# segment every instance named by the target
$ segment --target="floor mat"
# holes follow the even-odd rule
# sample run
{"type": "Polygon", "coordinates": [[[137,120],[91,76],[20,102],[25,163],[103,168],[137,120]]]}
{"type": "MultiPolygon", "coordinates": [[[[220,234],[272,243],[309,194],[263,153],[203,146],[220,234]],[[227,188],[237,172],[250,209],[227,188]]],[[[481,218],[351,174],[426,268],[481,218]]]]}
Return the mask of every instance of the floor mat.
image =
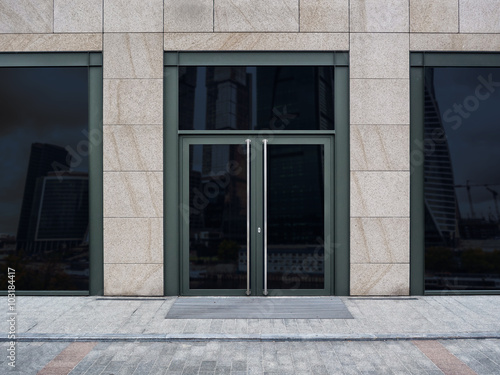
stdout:
{"type": "Polygon", "coordinates": [[[174,303],[167,315],[166,319],[354,319],[340,298],[335,297],[224,297],[179,297],[174,303]]]}

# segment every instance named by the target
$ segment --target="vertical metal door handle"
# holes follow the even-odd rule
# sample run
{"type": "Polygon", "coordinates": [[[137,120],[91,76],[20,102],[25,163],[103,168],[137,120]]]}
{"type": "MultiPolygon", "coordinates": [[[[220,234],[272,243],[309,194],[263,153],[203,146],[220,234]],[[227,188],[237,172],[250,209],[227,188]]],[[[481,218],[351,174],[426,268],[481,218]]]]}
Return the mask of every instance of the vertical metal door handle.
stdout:
{"type": "Polygon", "coordinates": [[[264,173],[263,180],[263,217],[264,223],[263,227],[264,245],[264,289],[263,294],[268,296],[267,281],[267,222],[267,147],[268,139],[262,140],[264,146],[263,148],[264,162],[263,169],[264,173]]]}
{"type": "Polygon", "coordinates": [[[247,286],[246,295],[251,295],[250,282],[250,146],[251,140],[246,138],[247,164],[247,202],[246,200],[247,206],[247,286]]]}

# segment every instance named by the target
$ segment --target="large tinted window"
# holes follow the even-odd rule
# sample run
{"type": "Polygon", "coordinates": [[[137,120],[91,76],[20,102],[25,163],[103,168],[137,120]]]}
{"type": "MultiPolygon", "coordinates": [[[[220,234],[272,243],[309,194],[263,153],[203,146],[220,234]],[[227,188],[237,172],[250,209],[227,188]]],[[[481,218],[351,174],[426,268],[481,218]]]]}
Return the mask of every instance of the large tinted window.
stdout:
{"type": "Polygon", "coordinates": [[[425,75],[425,146],[426,151],[424,172],[425,184],[425,259],[426,275],[425,282],[427,290],[500,290],[500,68],[426,68],[425,75]]]}
{"type": "Polygon", "coordinates": [[[333,98],[334,67],[287,66],[279,67],[264,66],[256,67],[246,67],[242,66],[224,67],[210,66],[212,67],[179,67],[179,130],[188,130],[330,130],[334,129],[333,98]]]}
{"type": "Polygon", "coordinates": [[[61,68],[0,68],[0,268],[0,289],[7,289],[6,271],[8,267],[16,269],[16,290],[89,290],[88,170],[88,68],[65,67],[61,68]]]}

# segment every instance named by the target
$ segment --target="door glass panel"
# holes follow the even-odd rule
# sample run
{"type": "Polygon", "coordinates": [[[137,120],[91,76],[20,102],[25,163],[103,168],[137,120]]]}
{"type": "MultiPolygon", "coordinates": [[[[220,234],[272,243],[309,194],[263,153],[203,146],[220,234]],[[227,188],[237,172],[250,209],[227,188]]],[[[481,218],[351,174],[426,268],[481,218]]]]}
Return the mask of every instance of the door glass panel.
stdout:
{"type": "Polygon", "coordinates": [[[191,289],[246,289],[246,237],[247,191],[246,146],[222,144],[189,145],[189,284],[191,289]]]}
{"type": "Polygon", "coordinates": [[[269,145],[268,151],[268,289],[324,289],[324,145],[269,145]]]}
{"type": "Polygon", "coordinates": [[[500,91],[497,86],[500,81],[500,68],[427,68],[425,74],[425,163],[424,167],[425,225],[425,286],[427,290],[500,290],[500,130],[500,91]]]}
{"type": "Polygon", "coordinates": [[[334,130],[334,67],[293,66],[263,66],[255,67],[235,66],[179,67],[179,130],[334,130]]]}
{"type": "Polygon", "coordinates": [[[89,241],[88,150],[88,69],[78,67],[40,68],[0,68],[0,268],[0,289],[8,289],[7,267],[14,268],[16,272],[16,288],[20,290],[89,290],[89,241]]]}

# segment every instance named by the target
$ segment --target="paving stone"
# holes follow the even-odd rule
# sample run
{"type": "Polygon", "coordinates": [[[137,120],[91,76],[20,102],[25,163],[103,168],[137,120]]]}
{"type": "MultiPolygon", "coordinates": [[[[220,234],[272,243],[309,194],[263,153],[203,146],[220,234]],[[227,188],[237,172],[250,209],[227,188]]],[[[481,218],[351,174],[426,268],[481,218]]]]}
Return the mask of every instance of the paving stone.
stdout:
{"type": "Polygon", "coordinates": [[[199,372],[199,366],[185,366],[182,373],[184,375],[191,375],[198,374],[199,372]]]}

